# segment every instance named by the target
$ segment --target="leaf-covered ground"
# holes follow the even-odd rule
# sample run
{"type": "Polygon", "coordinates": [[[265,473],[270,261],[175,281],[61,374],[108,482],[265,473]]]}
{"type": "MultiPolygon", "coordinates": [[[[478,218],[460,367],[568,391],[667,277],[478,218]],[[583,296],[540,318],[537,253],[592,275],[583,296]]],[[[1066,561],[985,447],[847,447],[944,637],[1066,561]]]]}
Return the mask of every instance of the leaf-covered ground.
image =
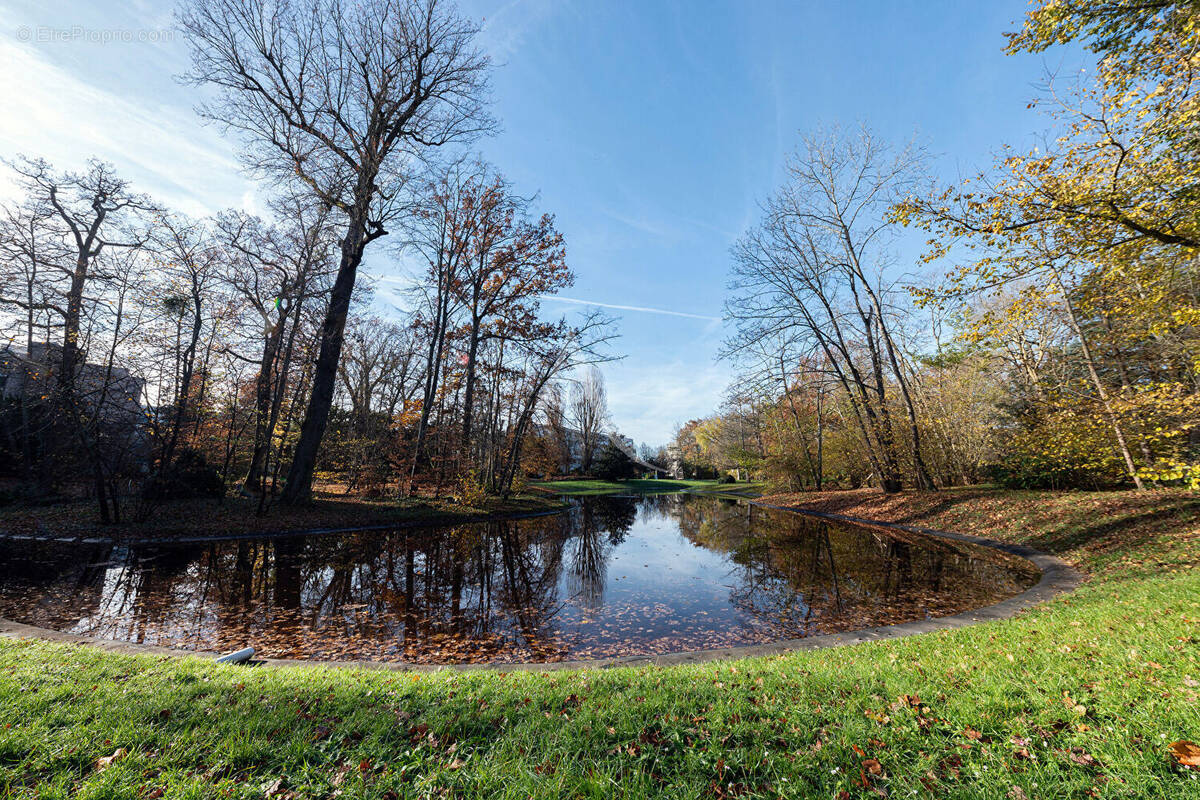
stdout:
{"type": "MultiPolygon", "coordinates": [[[[1075,593],[1008,621],[885,643],[702,666],[545,673],[406,673],[319,669],[251,669],[184,660],[115,656],[87,648],[22,641],[0,641],[0,796],[107,798],[202,797],[811,797],[1200,798],[1200,773],[1178,764],[1176,741],[1200,741],[1200,578],[1191,567],[1197,557],[1197,501],[1186,495],[1157,495],[1168,511],[1157,513],[1152,500],[1108,495],[1109,510],[1086,494],[1074,497],[1086,507],[1061,531],[1072,504],[1055,495],[1043,498],[1056,512],[1040,515],[1036,495],[1026,494],[1023,538],[1078,543],[1061,551],[1093,571],[1092,580],[1075,593]],[[1094,554],[1087,548],[1112,534],[1117,541],[1094,554]],[[1158,562],[1155,554],[1173,534],[1175,542],[1158,562]]],[[[980,510],[981,525],[1000,511],[980,510]]],[[[968,502],[956,512],[969,521],[968,502]]]]}

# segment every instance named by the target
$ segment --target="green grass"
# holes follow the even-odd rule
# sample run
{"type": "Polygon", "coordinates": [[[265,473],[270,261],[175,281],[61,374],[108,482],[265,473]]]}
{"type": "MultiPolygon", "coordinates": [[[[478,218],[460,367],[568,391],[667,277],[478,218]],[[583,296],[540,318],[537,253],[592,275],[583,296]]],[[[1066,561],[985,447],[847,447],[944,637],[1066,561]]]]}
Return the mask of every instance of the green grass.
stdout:
{"type": "Polygon", "coordinates": [[[619,481],[612,481],[596,479],[533,482],[531,486],[560,494],[583,495],[611,494],[615,493],[642,494],[671,493],[685,491],[707,494],[728,494],[757,495],[765,491],[767,484],[760,482],[749,482],[722,484],[715,480],[635,479],[619,481]]]}
{"type": "Polygon", "coordinates": [[[770,489],[768,483],[760,481],[750,481],[728,484],[718,484],[714,486],[699,487],[691,491],[699,494],[728,495],[733,495],[745,497],[756,497],[765,493],[770,489]]]}
{"type": "Polygon", "coordinates": [[[642,494],[669,493],[687,490],[710,489],[719,486],[718,482],[714,480],[635,479],[620,481],[612,481],[595,479],[569,480],[534,482],[531,486],[555,492],[560,494],[585,495],[620,493],[638,493],[642,494]]]}
{"type": "MultiPolygon", "coordinates": [[[[406,673],[308,668],[264,669],[213,665],[199,660],[120,656],[89,648],[0,639],[0,798],[309,797],[570,797],[1069,798],[1200,798],[1200,775],[1172,765],[1167,746],[1176,739],[1200,740],[1200,547],[1193,516],[1175,518],[1179,542],[1171,561],[1155,567],[1149,541],[1135,537],[1139,555],[1109,562],[1084,588],[1011,620],[890,642],[703,666],[540,673],[406,673]],[[104,769],[96,762],[120,748],[127,753],[104,769]]],[[[1095,511],[1072,525],[1104,527],[1112,521],[1095,511]]]]}

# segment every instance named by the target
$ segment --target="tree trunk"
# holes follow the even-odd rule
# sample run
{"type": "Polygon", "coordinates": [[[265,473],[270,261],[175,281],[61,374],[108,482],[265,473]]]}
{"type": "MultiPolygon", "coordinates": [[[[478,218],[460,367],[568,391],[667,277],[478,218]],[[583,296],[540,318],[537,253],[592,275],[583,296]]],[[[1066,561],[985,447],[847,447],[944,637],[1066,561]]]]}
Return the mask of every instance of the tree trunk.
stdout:
{"type": "Polygon", "coordinates": [[[280,319],[265,340],[256,387],[255,425],[254,442],[251,461],[242,488],[243,493],[254,493],[260,489],[260,483],[274,421],[273,407],[275,398],[274,371],[286,315],[281,313],[280,319]]]}
{"type": "MultiPolygon", "coordinates": [[[[281,498],[282,504],[294,506],[305,504],[311,499],[312,479],[318,452],[328,420],[334,394],[346,320],[357,274],[366,242],[366,218],[368,201],[363,198],[353,210],[347,232],[342,242],[340,263],[321,330],[321,344],[313,376],[311,394],[281,498]]],[[[360,190],[359,198],[366,194],[360,190]]]]}
{"type": "Polygon", "coordinates": [[[1129,449],[1125,436],[1110,402],[1109,396],[1098,374],[1089,342],[1079,323],[1076,311],[1060,275],[1056,272],[1056,280],[1061,291],[1071,328],[1078,338],[1089,376],[1097,393],[1106,417],[1114,434],[1126,468],[1137,489],[1141,490],[1145,488],[1129,449]]]}

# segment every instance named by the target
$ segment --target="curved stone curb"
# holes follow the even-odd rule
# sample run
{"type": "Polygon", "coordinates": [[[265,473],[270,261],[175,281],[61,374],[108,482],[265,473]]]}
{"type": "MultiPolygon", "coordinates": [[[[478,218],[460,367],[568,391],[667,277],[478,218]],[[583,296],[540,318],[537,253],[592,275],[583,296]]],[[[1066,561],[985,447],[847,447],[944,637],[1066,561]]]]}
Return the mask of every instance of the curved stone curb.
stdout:
{"type": "Polygon", "coordinates": [[[394,530],[410,530],[431,527],[450,527],[483,523],[529,519],[565,513],[570,507],[565,504],[562,508],[488,516],[467,517],[452,521],[433,519],[408,520],[359,526],[277,530],[200,536],[123,538],[84,536],[69,536],[45,534],[19,534],[0,531],[0,541],[16,541],[73,544],[165,545],[190,544],[257,539],[269,539],[394,530]]]}
{"type": "MultiPolygon", "coordinates": [[[[273,666],[354,668],[363,669],[426,672],[515,671],[545,671],[695,664],[711,661],[760,657],[901,638],[918,634],[961,628],[984,622],[1007,619],[1024,610],[1075,589],[1083,582],[1083,575],[1064,560],[1031,548],[986,538],[919,527],[773,505],[751,501],[754,506],[872,527],[898,530],[983,546],[1028,560],[1041,570],[1040,582],[1020,594],[985,608],[949,616],[840,633],[833,633],[771,643],[655,655],[541,663],[429,665],[399,662],[298,660],[294,659],[265,659],[254,663],[273,666]]],[[[218,654],[206,651],[191,651],[100,639],[27,625],[0,618],[0,638],[34,638],[55,642],[85,644],[116,653],[215,658],[218,654]]]]}

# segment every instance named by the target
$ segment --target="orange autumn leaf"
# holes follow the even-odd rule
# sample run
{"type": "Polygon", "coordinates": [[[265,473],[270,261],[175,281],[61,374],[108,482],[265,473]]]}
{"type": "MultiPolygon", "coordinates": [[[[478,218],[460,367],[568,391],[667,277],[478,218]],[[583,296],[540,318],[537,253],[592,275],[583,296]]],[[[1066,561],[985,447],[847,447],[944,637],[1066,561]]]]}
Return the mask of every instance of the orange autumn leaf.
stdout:
{"type": "Polygon", "coordinates": [[[1190,741],[1181,740],[1173,743],[1168,746],[1172,756],[1177,764],[1186,768],[1193,769],[1200,769],[1200,745],[1190,741]]]}

